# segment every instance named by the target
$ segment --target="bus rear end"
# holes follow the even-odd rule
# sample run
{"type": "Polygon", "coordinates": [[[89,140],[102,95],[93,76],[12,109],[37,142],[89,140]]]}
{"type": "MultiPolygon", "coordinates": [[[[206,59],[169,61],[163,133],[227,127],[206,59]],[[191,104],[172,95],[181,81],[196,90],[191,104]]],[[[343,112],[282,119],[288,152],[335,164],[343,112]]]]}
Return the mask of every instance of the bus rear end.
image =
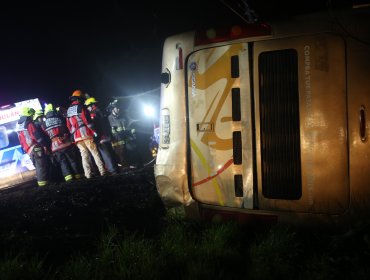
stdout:
{"type": "Polygon", "coordinates": [[[370,69],[367,63],[370,59],[369,10],[362,10],[336,13],[336,21],[326,15],[303,16],[291,22],[271,24],[271,31],[262,26],[251,34],[233,26],[228,32],[214,30],[199,34],[186,34],[168,39],[165,44],[163,61],[164,71],[168,71],[170,78],[167,84],[162,84],[161,109],[161,144],[157,158],[156,175],[158,190],[165,202],[197,206],[197,215],[211,219],[234,218],[241,221],[260,220],[276,220],[301,223],[314,222],[335,223],[360,214],[368,213],[370,194],[370,174],[367,111],[370,105],[370,69]],[[177,44],[184,46],[184,70],[175,69],[177,53],[172,51],[177,44]]]}

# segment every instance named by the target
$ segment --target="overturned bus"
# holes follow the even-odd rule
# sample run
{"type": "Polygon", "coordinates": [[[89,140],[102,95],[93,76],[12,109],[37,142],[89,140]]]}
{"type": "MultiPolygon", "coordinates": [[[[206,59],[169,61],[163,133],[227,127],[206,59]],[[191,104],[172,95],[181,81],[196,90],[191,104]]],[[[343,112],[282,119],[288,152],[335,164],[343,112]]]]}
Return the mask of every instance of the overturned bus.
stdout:
{"type": "Polygon", "coordinates": [[[370,149],[369,136],[370,116],[370,8],[361,8],[300,16],[288,21],[265,24],[254,24],[180,34],[167,38],[163,47],[160,128],[160,139],[155,168],[156,188],[167,207],[182,206],[189,217],[215,220],[232,219],[242,222],[260,220],[307,224],[319,222],[334,224],[347,223],[370,214],[370,149]]]}
{"type": "Polygon", "coordinates": [[[42,109],[41,105],[38,99],[31,99],[0,107],[0,189],[13,186],[30,181],[35,179],[35,168],[28,154],[23,151],[18,138],[17,129],[17,123],[19,119],[21,110],[24,107],[30,107],[36,109],[34,110],[42,109]]]}

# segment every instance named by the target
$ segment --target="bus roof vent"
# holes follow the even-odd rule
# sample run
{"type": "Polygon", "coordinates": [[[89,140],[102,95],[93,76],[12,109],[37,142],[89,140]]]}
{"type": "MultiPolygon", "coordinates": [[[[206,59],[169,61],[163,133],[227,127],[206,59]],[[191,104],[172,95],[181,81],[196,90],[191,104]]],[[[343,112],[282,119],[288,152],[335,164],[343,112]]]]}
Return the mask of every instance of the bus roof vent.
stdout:
{"type": "Polygon", "coordinates": [[[230,27],[219,28],[215,29],[211,28],[211,29],[201,31],[197,31],[195,37],[195,46],[208,44],[228,41],[251,37],[264,36],[271,35],[271,27],[266,24],[250,24],[246,25],[238,25],[230,27]]]}

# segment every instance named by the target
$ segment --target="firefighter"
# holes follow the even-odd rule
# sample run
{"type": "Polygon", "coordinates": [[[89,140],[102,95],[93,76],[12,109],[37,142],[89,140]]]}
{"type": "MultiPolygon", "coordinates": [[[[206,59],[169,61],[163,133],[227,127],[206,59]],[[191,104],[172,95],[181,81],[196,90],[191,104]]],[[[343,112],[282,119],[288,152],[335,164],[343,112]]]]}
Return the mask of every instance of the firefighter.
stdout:
{"type": "Polygon", "coordinates": [[[33,116],[34,124],[41,129],[43,133],[42,138],[43,136],[43,142],[46,143],[46,153],[49,159],[49,173],[50,178],[53,178],[53,181],[61,181],[63,180],[59,164],[53,154],[51,148],[51,141],[46,131],[45,130],[45,118],[44,111],[41,109],[37,109],[39,110],[35,110],[35,112],[33,116]]]}
{"type": "Polygon", "coordinates": [[[33,121],[33,114],[36,112],[32,108],[24,107],[19,115],[21,116],[18,122],[18,128],[17,132],[22,149],[30,156],[30,158],[36,169],[36,174],[38,186],[42,187],[49,184],[49,171],[48,167],[49,163],[48,157],[46,154],[46,143],[43,142],[43,133],[40,127],[36,126],[33,121]]]}
{"type": "Polygon", "coordinates": [[[85,104],[90,113],[91,118],[94,124],[94,126],[98,133],[99,137],[96,141],[99,151],[102,157],[105,164],[106,168],[109,172],[109,173],[113,175],[119,173],[118,164],[112,146],[108,119],[104,115],[98,106],[97,101],[94,97],[89,97],[91,98],[86,99],[85,104]]]}
{"type": "Polygon", "coordinates": [[[54,157],[59,164],[63,177],[66,182],[70,181],[74,179],[80,179],[84,177],[83,172],[82,164],[80,160],[80,155],[78,154],[78,150],[75,146],[75,144],[71,141],[69,132],[64,119],[54,108],[52,104],[47,104],[45,107],[45,123],[44,128],[51,141],[51,151],[54,157]]]}
{"type": "Polygon", "coordinates": [[[86,178],[91,178],[93,175],[92,164],[90,158],[92,156],[98,169],[101,176],[106,175],[106,171],[103,162],[96,145],[94,141],[94,137],[98,137],[97,133],[94,129],[93,124],[91,120],[90,115],[83,103],[84,101],[84,96],[81,90],[75,90],[70,97],[71,103],[67,110],[67,126],[81,154],[83,167],[86,178]]]}
{"type": "Polygon", "coordinates": [[[112,138],[112,146],[117,157],[120,165],[123,167],[129,167],[126,159],[125,146],[125,130],[126,130],[125,126],[126,122],[125,118],[121,115],[119,106],[117,100],[115,100],[108,105],[107,111],[109,112],[108,119],[110,125],[112,138]]]}
{"type": "Polygon", "coordinates": [[[36,125],[38,122],[41,126],[44,122],[44,113],[42,109],[35,110],[35,113],[33,115],[33,119],[36,125]]]}
{"type": "Polygon", "coordinates": [[[57,113],[63,117],[64,119],[64,121],[67,117],[67,109],[61,106],[60,106],[56,107],[56,109],[57,113]]]}
{"type": "MultiPolygon", "coordinates": [[[[44,111],[41,109],[35,110],[33,117],[34,124],[43,131],[45,130],[45,120],[44,111]]],[[[46,143],[46,147],[48,148],[48,151],[50,151],[49,146],[50,148],[51,142],[47,134],[45,133],[42,134],[43,140],[43,142],[46,143]]]]}

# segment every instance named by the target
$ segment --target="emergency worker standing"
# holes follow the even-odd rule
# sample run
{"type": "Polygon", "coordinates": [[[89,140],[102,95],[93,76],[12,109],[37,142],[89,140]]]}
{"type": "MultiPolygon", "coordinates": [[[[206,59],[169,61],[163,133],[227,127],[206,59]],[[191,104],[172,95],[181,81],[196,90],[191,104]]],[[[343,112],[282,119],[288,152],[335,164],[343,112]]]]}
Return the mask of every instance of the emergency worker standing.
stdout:
{"type": "Polygon", "coordinates": [[[98,136],[96,132],[93,127],[89,112],[85,107],[83,103],[84,97],[80,89],[73,92],[71,98],[70,96],[71,103],[67,110],[67,126],[76,144],[80,151],[82,159],[82,163],[85,175],[88,179],[92,177],[92,167],[90,159],[90,153],[93,158],[101,176],[106,175],[106,171],[102,159],[94,142],[94,137],[98,136]]]}
{"type": "Polygon", "coordinates": [[[94,124],[94,127],[99,135],[97,140],[97,146],[105,164],[106,169],[113,175],[119,173],[118,164],[111,144],[110,129],[109,122],[100,109],[97,105],[97,100],[93,97],[89,97],[85,102],[85,104],[90,113],[91,118],[94,124]]]}
{"type": "Polygon", "coordinates": [[[51,141],[51,151],[60,166],[61,171],[65,181],[70,181],[70,180],[83,178],[83,169],[81,163],[79,159],[80,155],[79,155],[74,143],[71,141],[69,132],[64,119],[54,108],[52,104],[48,104],[45,108],[45,123],[44,128],[51,141]]]}
{"type": "Polygon", "coordinates": [[[33,118],[35,125],[37,125],[42,126],[44,123],[44,113],[42,109],[37,109],[39,110],[35,110],[35,112],[33,116],[33,118]]]}
{"type": "Polygon", "coordinates": [[[60,181],[62,180],[61,176],[59,163],[56,160],[51,150],[51,141],[48,135],[45,130],[45,118],[44,111],[41,109],[37,109],[39,110],[36,110],[33,116],[34,123],[38,128],[42,130],[43,134],[42,136],[43,140],[43,141],[46,145],[47,149],[46,148],[46,153],[49,159],[49,174],[50,178],[53,178],[53,181],[60,181]]]}
{"type": "Polygon", "coordinates": [[[110,125],[112,138],[112,146],[115,153],[119,161],[119,164],[124,167],[129,167],[126,160],[125,147],[125,125],[126,121],[121,115],[117,100],[115,100],[109,104],[108,109],[110,113],[108,116],[108,120],[110,125]]]}
{"type": "Polygon", "coordinates": [[[23,149],[29,156],[36,169],[36,174],[38,186],[46,186],[49,182],[49,177],[48,179],[49,171],[49,161],[48,157],[45,152],[46,150],[46,145],[43,141],[43,131],[33,123],[33,115],[35,111],[31,108],[25,106],[20,113],[21,116],[18,122],[18,128],[17,132],[20,143],[23,149]]]}
{"type": "Polygon", "coordinates": [[[67,109],[61,106],[60,106],[56,107],[56,109],[57,113],[63,117],[65,120],[67,117],[67,109]]]}
{"type": "Polygon", "coordinates": [[[42,109],[38,109],[37,111],[36,109],[33,115],[33,121],[36,127],[42,131],[43,131],[42,135],[41,135],[43,143],[45,143],[45,145],[47,148],[48,152],[50,152],[50,148],[51,142],[47,134],[45,133],[44,132],[45,125],[44,116],[45,118],[44,113],[42,109]]]}

